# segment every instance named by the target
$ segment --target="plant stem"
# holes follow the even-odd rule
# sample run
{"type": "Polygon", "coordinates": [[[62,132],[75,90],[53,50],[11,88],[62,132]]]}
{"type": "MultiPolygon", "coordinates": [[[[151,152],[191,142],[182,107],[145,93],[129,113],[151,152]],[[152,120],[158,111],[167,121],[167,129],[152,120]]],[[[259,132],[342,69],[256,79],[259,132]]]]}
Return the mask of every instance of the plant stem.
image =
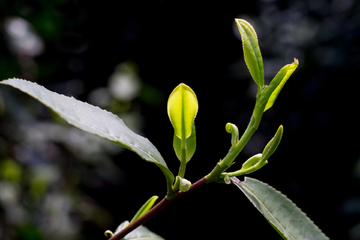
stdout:
{"type": "MultiPolygon", "coordinates": [[[[135,229],[149,220],[162,211],[178,199],[186,195],[211,182],[215,182],[220,180],[220,176],[224,171],[230,167],[232,163],[250,139],[257,129],[259,125],[262,115],[262,108],[259,115],[258,113],[256,120],[254,114],[253,114],[247,127],[244,133],[240,139],[235,146],[232,146],[228,153],[223,160],[219,162],[211,172],[206,176],[193,184],[189,190],[185,192],[179,191],[175,197],[168,199],[165,197],[157,204],[150,210],[135,221],[131,223],[125,228],[116,234],[108,240],[119,240],[135,229]]],[[[186,138],[185,141],[182,138],[181,161],[181,165],[179,171],[179,176],[183,177],[185,173],[186,159],[186,138]]]]}
{"type": "Polygon", "coordinates": [[[180,198],[186,195],[191,192],[195,191],[201,187],[207,184],[207,183],[204,177],[193,184],[189,190],[185,192],[179,191],[179,192],[174,199],[168,200],[167,200],[165,196],[162,200],[146,213],[139,218],[135,221],[131,223],[125,228],[116,234],[111,238],[108,240],[119,240],[123,238],[129,233],[152,218],[162,211],[174,202],[180,198]]]}
{"type": "Polygon", "coordinates": [[[248,126],[244,133],[236,145],[231,148],[228,153],[223,160],[220,161],[216,166],[205,178],[207,182],[208,183],[219,180],[219,176],[227,169],[231,166],[232,163],[245,146],[257,129],[260,121],[255,119],[254,115],[252,115],[248,126]]]}
{"type": "Polygon", "coordinates": [[[181,160],[178,176],[179,176],[183,178],[184,178],[185,174],[186,166],[187,162],[186,161],[186,139],[185,141],[181,140],[182,141],[181,145],[182,144],[180,162],[181,160]],[[184,141],[185,143],[184,145],[183,143],[184,141]]]}

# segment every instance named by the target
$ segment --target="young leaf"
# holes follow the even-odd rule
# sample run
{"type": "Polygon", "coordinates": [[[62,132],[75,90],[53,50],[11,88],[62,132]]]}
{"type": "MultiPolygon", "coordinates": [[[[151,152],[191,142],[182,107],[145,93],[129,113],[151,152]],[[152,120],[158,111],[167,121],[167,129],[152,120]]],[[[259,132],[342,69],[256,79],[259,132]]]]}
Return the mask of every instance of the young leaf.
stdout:
{"type": "MultiPolygon", "coordinates": [[[[196,135],[195,124],[193,124],[192,131],[191,135],[186,139],[186,162],[188,162],[192,157],[195,152],[196,148],[196,135]]],[[[179,160],[180,158],[181,160],[181,142],[180,138],[177,137],[176,134],[174,134],[173,145],[175,152],[179,160]]]]}
{"type": "Polygon", "coordinates": [[[231,181],[238,187],[266,219],[284,239],[299,240],[323,240],[328,239],[314,223],[293,203],[287,197],[268,185],[258,180],[247,177],[242,183],[237,177],[230,177],[231,181]]]}
{"type": "Polygon", "coordinates": [[[261,98],[260,102],[265,101],[267,101],[265,107],[264,112],[273,106],[274,103],[276,99],[286,82],[298,66],[299,62],[297,59],[294,59],[294,62],[286,65],[281,69],[270,83],[268,87],[265,91],[261,98]]]}
{"type": "Polygon", "coordinates": [[[154,204],[158,198],[158,196],[152,196],[151,198],[147,200],[137,212],[134,216],[132,220],[129,222],[131,223],[135,221],[151,209],[154,204]]]}
{"type": "Polygon", "coordinates": [[[260,88],[262,89],[264,85],[264,76],[263,61],[261,53],[258,42],[257,36],[255,31],[251,24],[246,21],[242,19],[235,19],[238,28],[241,35],[243,50],[244,54],[245,62],[248,68],[253,79],[260,88]]]}
{"type": "Polygon", "coordinates": [[[239,170],[243,170],[243,171],[248,169],[254,166],[259,162],[260,162],[261,158],[262,158],[262,154],[257,154],[251,157],[243,163],[242,168],[239,170]]]}
{"type": "Polygon", "coordinates": [[[227,177],[225,176],[232,177],[239,176],[251,173],[256,171],[260,169],[268,163],[268,161],[266,160],[262,160],[262,154],[256,154],[244,162],[241,169],[237,171],[233,172],[231,172],[223,173],[222,176],[227,177]]]}
{"type": "Polygon", "coordinates": [[[167,108],[169,117],[172,124],[174,128],[175,134],[182,140],[184,140],[190,136],[192,132],[192,126],[198,110],[198,103],[197,98],[193,90],[188,86],[184,84],[179,84],[173,91],[169,96],[167,108]]]}
{"type": "Polygon", "coordinates": [[[174,129],[174,134],[175,134],[173,143],[175,151],[181,161],[188,161],[194,153],[196,146],[196,138],[194,121],[197,114],[198,108],[198,103],[197,98],[193,90],[188,86],[184,84],[179,84],[172,92],[169,97],[167,107],[169,117],[174,129]],[[182,153],[186,153],[184,157],[182,153]]]}
{"type": "MultiPolygon", "coordinates": [[[[142,226],[140,226],[128,234],[122,239],[124,240],[165,240],[162,237],[154,233],[147,228],[141,225],[142,226]]],[[[128,225],[129,223],[128,221],[124,221],[124,222],[120,224],[114,233],[114,235],[116,234],[128,225]]]]}
{"type": "Polygon", "coordinates": [[[2,81],[0,83],[14,87],[28,94],[44,104],[58,114],[70,124],[80,129],[99,136],[124,147],[136,153],[145,160],[156,164],[162,170],[166,177],[168,189],[170,189],[175,177],[168,168],[163,158],[156,148],[148,139],[141,136],[129,129],[119,117],[109,112],[84,102],[51,91],[35,83],[15,78],[2,81]]]}
{"type": "Polygon", "coordinates": [[[274,153],[278,146],[281,140],[283,133],[283,127],[281,124],[277,131],[275,135],[268,143],[265,147],[262,153],[262,155],[261,159],[264,160],[268,160],[273,153],[274,153]]]}

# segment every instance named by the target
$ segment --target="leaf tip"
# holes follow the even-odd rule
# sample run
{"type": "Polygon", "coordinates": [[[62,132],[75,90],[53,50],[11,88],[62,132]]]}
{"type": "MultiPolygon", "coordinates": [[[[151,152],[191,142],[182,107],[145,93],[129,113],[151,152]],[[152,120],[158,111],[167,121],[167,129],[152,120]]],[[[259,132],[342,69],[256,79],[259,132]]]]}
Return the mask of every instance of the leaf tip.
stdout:
{"type": "Polygon", "coordinates": [[[243,19],[235,19],[235,21],[239,28],[241,27],[244,28],[244,27],[249,29],[255,37],[257,42],[257,35],[255,30],[253,26],[247,21],[243,19]]]}
{"type": "Polygon", "coordinates": [[[241,23],[245,24],[249,24],[249,22],[247,22],[247,21],[243,19],[235,18],[235,21],[240,24],[241,23]]]}
{"type": "Polygon", "coordinates": [[[280,131],[281,136],[283,133],[283,128],[284,130],[283,125],[280,125],[278,129],[278,131],[280,131]]]}
{"type": "Polygon", "coordinates": [[[297,67],[299,64],[299,60],[296,58],[294,58],[294,60],[293,65],[294,63],[297,67]]]}

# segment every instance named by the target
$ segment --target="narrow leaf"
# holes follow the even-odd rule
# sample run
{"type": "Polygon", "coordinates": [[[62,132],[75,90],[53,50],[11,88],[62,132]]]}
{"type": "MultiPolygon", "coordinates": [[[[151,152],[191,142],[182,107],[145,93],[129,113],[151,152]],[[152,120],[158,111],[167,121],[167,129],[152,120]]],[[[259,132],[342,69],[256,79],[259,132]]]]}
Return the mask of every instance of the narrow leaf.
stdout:
{"type": "Polygon", "coordinates": [[[266,90],[264,94],[264,99],[266,101],[265,99],[268,99],[265,107],[264,112],[273,106],[274,103],[277,97],[287,81],[292,74],[298,66],[299,62],[297,59],[294,59],[294,62],[290,64],[285,65],[277,74],[271,82],[266,90]]]}
{"type": "Polygon", "coordinates": [[[263,61],[261,53],[258,42],[257,36],[255,31],[251,24],[246,21],[242,19],[235,19],[238,28],[241,35],[243,50],[244,54],[245,62],[248,68],[253,79],[261,89],[264,85],[264,76],[263,61]]]}
{"type": "Polygon", "coordinates": [[[28,94],[44,104],[58,114],[70,124],[80,129],[99,136],[124,147],[136,153],[145,160],[156,164],[162,170],[166,177],[168,182],[168,188],[172,184],[174,177],[161,155],[153,144],[148,139],[141,136],[129,129],[119,117],[107,111],[84,102],[79,101],[72,97],[68,97],[51,91],[35,83],[20,79],[14,79],[16,78],[2,81],[0,83],[14,87],[28,94]]]}
{"type": "MultiPolygon", "coordinates": [[[[122,239],[124,240],[165,240],[162,237],[154,233],[147,228],[141,225],[142,226],[140,226],[128,234],[122,239]]],[[[128,225],[129,223],[130,222],[126,221],[122,223],[118,226],[118,227],[114,233],[114,235],[116,234],[128,225]]]]}
{"type": "Polygon", "coordinates": [[[293,203],[284,195],[270,186],[258,180],[247,177],[242,183],[237,177],[230,177],[231,181],[238,187],[259,211],[284,239],[299,240],[323,240],[328,239],[314,223],[293,203]]]}
{"type": "Polygon", "coordinates": [[[147,200],[137,212],[134,216],[132,220],[129,222],[131,223],[135,221],[151,209],[154,204],[158,198],[158,196],[153,196],[147,200]]]}
{"type": "Polygon", "coordinates": [[[281,140],[283,133],[283,127],[281,124],[277,131],[275,135],[268,143],[265,147],[262,153],[262,160],[268,160],[273,153],[274,153],[278,146],[281,140]]]}

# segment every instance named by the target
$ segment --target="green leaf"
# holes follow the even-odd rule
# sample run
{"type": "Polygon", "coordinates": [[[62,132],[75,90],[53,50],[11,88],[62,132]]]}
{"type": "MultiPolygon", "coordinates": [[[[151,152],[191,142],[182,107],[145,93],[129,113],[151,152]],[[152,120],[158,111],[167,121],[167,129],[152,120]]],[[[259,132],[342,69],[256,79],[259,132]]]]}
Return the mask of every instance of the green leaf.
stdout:
{"type": "Polygon", "coordinates": [[[262,160],[262,154],[256,154],[244,162],[241,169],[237,171],[233,172],[223,173],[221,177],[226,176],[232,177],[239,176],[251,173],[256,171],[260,169],[268,163],[268,161],[266,160],[262,160]]]}
{"type": "Polygon", "coordinates": [[[262,102],[267,101],[265,107],[264,112],[273,106],[274,103],[277,97],[285,84],[289,78],[298,66],[299,62],[297,59],[294,59],[294,62],[290,64],[285,65],[277,74],[271,82],[268,87],[265,91],[261,98],[260,102],[262,102]]]}
{"type": "Polygon", "coordinates": [[[257,154],[251,157],[243,163],[242,168],[239,170],[244,171],[252,167],[256,166],[260,161],[262,157],[262,154],[257,154]]]}
{"type": "Polygon", "coordinates": [[[168,190],[171,189],[171,185],[174,180],[174,176],[168,168],[163,158],[156,148],[148,139],[141,136],[129,129],[119,117],[107,111],[84,102],[79,101],[72,97],[68,97],[51,91],[35,83],[20,79],[13,79],[4,80],[0,82],[2,84],[8,85],[18,89],[28,94],[44,104],[58,114],[70,124],[80,129],[99,136],[124,147],[136,153],[145,160],[156,164],[163,172],[167,179],[168,190]]]}
{"type": "MultiPolygon", "coordinates": [[[[192,157],[195,152],[196,148],[196,135],[195,124],[193,124],[193,129],[191,134],[186,140],[186,162],[188,162],[192,157]]],[[[181,141],[174,133],[173,146],[176,154],[179,160],[180,158],[181,160],[181,141]]]]}
{"type": "MultiPolygon", "coordinates": [[[[126,235],[123,239],[124,240],[165,240],[162,237],[154,233],[147,228],[141,225],[142,226],[140,226],[131,232],[126,235]]],[[[128,225],[129,223],[128,221],[124,221],[124,222],[120,224],[114,233],[114,235],[120,231],[128,225]]]]}
{"type": "Polygon", "coordinates": [[[265,147],[262,153],[262,161],[268,160],[273,153],[274,153],[278,146],[281,140],[283,133],[283,127],[281,124],[277,131],[275,135],[268,143],[265,147]]]}
{"type": "Polygon", "coordinates": [[[242,19],[235,19],[238,29],[241,35],[243,51],[244,53],[245,62],[248,68],[253,79],[256,83],[261,89],[264,85],[264,76],[263,61],[261,53],[258,42],[257,36],[255,31],[251,24],[246,21],[242,19]]]}
{"type": "Polygon", "coordinates": [[[134,216],[132,220],[129,222],[131,223],[135,221],[151,209],[154,204],[158,198],[158,196],[152,196],[151,198],[147,200],[137,212],[134,216]]]}
{"type": "Polygon", "coordinates": [[[293,203],[284,195],[270,186],[258,180],[247,177],[242,183],[237,177],[230,177],[231,181],[238,187],[259,211],[284,239],[299,240],[319,240],[328,239],[314,223],[293,203]]]}
{"type": "Polygon", "coordinates": [[[171,93],[168,100],[167,109],[169,117],[174,129],[174,134],[173,145],[176,153],[179,159],[186,162],[191,158],[195,151],[196,145],[196,139],[195,126],[194,121],[198,111],[198,103],[197,98],[193,90],[188,86],[184,84],[179,84],[171,93]]]}
{"type": "Polygon", "coordinates": [[[197,114],[198,108],[198,103],[197,98],[193,90],[188,86],[182,83],[177,86],[170,95],[168,101],[168,109],[167,107],[169,117],[174,129],[176,136],[183,140],[184,140],[190,136],[192,132],[192,128],[194,120],[197,114]]]}

